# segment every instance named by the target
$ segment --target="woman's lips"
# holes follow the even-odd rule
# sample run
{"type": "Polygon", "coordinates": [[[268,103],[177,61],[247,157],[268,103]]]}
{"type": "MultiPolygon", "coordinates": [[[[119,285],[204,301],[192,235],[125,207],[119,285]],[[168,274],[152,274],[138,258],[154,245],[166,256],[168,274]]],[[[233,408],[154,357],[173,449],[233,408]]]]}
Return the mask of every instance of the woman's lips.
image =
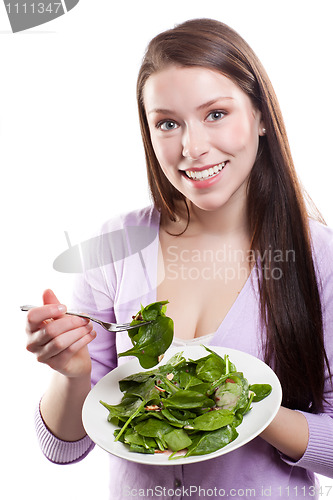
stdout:
{"type": "Polygon", "coordinates": [[[204,167],[200,168],[196,168],[188,169],[182,172],[182,174],[186,182],[190,184],[192,188],[202,190],[207,189],[213,186],[218,183],[221,178],[223,171],[228,163],[228,160],[218,164],[204,167]]]}
{"type": "Polygon", "coordinates": [[[208,167],[209,166],[198,169],[196,168],[185,170],[184,173],[188,178],[192,180],[201,182],[214,177],[218,175],[225,166],[227,162],[221,162],[221,163],[208,167]]]}

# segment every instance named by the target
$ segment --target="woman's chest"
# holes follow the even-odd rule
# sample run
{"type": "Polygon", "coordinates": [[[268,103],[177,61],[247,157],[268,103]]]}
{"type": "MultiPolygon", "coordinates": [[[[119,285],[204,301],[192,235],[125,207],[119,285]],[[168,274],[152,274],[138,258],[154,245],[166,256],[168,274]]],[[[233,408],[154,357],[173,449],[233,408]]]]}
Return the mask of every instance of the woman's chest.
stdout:
{"type": "Polygon", "coordinates": [[[175,337],[187,339],[203,336],[216,331],[232,307],[236,307],[239,295],[247,280],[251,271],[249,262],[245,259],[246,251],[235,246],[207,240],[183,241],[165,237],[161,238],[158,256],[158,275],[157,300],[168,300],[168,315],[173,318],[175,327],[175,337]]]}

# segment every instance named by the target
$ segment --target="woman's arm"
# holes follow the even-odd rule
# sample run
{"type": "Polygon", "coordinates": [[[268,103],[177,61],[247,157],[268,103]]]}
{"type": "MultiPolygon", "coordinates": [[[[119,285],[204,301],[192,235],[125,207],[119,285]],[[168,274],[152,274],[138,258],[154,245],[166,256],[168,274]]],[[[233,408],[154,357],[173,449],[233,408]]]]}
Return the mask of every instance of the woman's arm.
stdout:
{"type": "Polygon", "coordinates": [[[37,360],[56,370],[51,383],[41,401],[41,414],[48,429],[58,438],[65,441],[77,441],[86,435],[82,423],[81,414],[83,402],[91,387],[90,375],[91,371],[91,361],[87,346],[96,336],[91,323],[84,319],[65,314],[66,308],[61,305],[51,290],[47,290],[43,296],[44,306],[32,309],[27,315],[27,349],[36,354],[37,360]]]}
{"type": "Polygon", "coordinates": [[[77,441],[83,438],[86,434],[85,430],[82,423],[82,407],[85,399],[90,390],[91,386],[90,374],[76,378],[69,378],[59,373],[55,373],[52,378],[50,386],[42,398],[40,406],[41,415],[46,425],[53,435],[64,441],[77,441]]]}
{"type": "Polygon", "coordinates": [[[307,447],[309,438],[309,432],[307,420],[303,414],[299,412],[281,406],[276,416],[270,425],[261,433],[261,437],[285,455],[294,460],[297,461],[302,457],[307,447]]]}

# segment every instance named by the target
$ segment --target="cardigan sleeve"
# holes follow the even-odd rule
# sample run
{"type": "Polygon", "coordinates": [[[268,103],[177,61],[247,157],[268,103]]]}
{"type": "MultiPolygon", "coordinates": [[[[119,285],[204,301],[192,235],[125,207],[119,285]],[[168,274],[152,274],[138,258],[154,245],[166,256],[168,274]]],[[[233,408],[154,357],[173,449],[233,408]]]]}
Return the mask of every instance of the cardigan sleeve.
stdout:
{"type": "Polygon", "coordinates": [[[309,429],[309,439],[306,451],[299,461],[295,462],[291,461],[286,457],[282,457],[284,461],[290,465],[298,466],[327,477],[333,478],[333,419],[327,414],[312,414],[301,412],[307,420],[309,429]]]}
{"type": "Polygon", "coordinates": [[[88,435],[87,435],[80,440],[73,442],[69,442],[61,440],[54,436],[47,427],[41,415],[39,404],[35,412],[35,427],[38,441],[42,452],[47,459],[55,464],[64,465],[79,462],[94,448],[94,444],[88,435]]]}

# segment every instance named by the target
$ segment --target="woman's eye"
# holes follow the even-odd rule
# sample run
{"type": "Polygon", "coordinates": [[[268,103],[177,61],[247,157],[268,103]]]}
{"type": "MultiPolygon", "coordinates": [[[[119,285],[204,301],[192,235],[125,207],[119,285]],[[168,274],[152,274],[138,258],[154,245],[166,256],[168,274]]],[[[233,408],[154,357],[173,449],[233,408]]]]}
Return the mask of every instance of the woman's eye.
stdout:
{"type": "Polygon", "coordinates": [[[207,121],[217,121],[221,119],[225,116],[226,113],[222,111],[214,111],[208,114],[207,121]]]}
{"type": "Polygon", "coordinates": [[[176,129],[178,126],[176,122],[171,120],[167,120],[163,122],[161,122],[156,126],[159,128],[164,131],[167,131],[176,129]]]}

